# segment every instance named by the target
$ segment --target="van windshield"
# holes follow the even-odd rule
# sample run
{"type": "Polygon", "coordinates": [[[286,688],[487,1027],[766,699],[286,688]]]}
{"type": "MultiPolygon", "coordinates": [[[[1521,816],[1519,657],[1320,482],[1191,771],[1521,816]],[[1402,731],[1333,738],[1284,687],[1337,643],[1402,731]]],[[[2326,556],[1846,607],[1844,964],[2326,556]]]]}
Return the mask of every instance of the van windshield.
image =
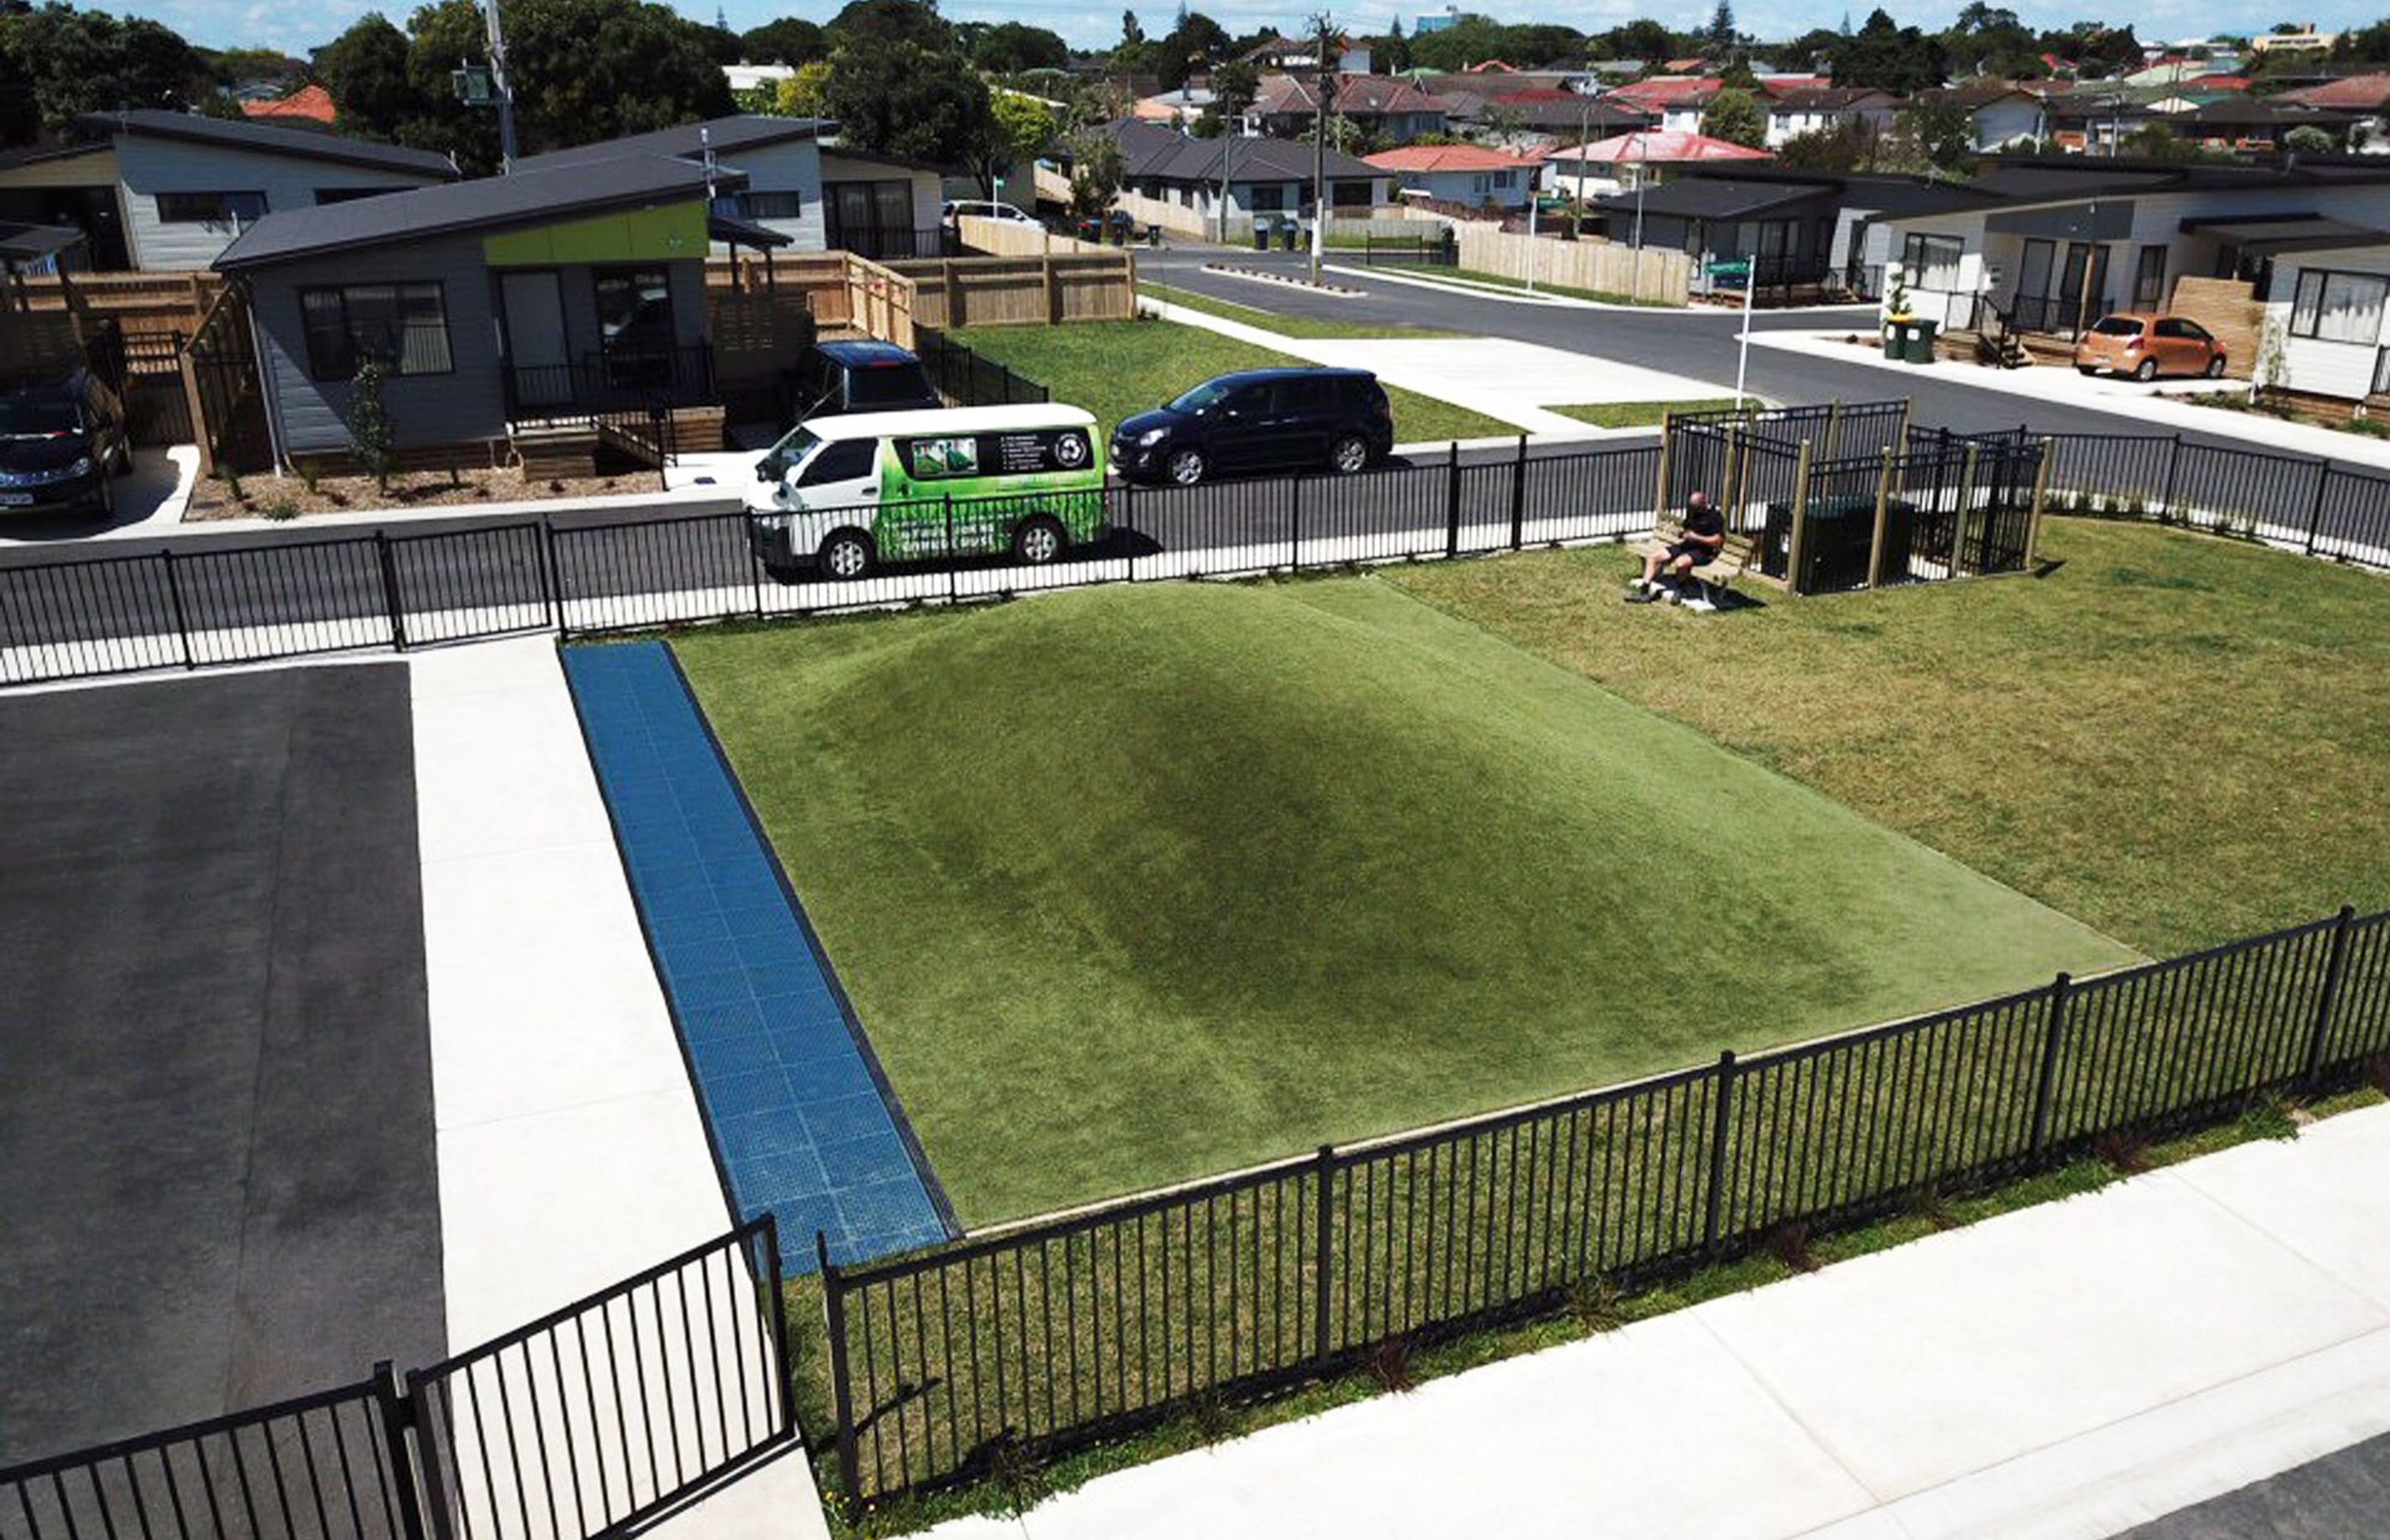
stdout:
{"type": "Polygon", "coordinates": [[[1215,379],[1207,381],[1189,390],[1170,404],[1172,409],[1191,414],[1202,411],[1217,404],[1228,394],[1233,387],[1229,382],[1215,379]]]}
{"type": "Polygon", "coordinates": [[[774,481],[781,479],[824,442],[803,424],[794,428],[773,446],[759,464],[759,479],[774,481]]]}

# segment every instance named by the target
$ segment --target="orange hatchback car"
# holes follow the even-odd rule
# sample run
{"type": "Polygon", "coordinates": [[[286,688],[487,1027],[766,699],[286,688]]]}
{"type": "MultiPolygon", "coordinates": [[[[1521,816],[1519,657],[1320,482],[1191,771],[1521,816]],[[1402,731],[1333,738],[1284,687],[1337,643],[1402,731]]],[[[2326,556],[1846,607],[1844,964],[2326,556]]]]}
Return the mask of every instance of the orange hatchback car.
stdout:
{"type": "Polygon", "coordinates": [[[2145,383],[2162,374],[2220,378],[2226,369],[2226,350],[2209,331],[2189,318],[2148,313],[2119,313],[2103,317],[2086,332],[2075,350],[2074,362],[2079,372],[2088,375],[2105,371],[2127,376],[2145,383]]]}

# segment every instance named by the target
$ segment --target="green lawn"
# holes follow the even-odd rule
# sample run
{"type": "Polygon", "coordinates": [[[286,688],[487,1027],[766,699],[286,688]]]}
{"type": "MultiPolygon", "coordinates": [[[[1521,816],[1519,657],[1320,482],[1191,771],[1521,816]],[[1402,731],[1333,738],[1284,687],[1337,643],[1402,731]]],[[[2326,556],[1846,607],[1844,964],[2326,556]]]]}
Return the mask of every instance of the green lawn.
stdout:
{"type": "Polygon", "coordinates": [[[1547,409],[1601,428],[1658,426],[1670,412],[1698,412],[1730,410],[1736,405],[1735,398],[1709,398],[1654,402],[1621,402],[1556,405],[1547,409]]]}
{"type": "Polygon", "coordinates": [[[1287,315],[1171,286],[1148,281],[1137,285],[1140,293],[1179,307],[1266,329],[1288,337],[1317,340],[1446,339],[1466,335],[1446,330],[1394,325],[1372,324],[1287,315]]]}
{"type": "Polygon", "coordinates": [[[681,638],[678,654],[814,919],[939,1174],[967,1223],[984,1223],[1708,1059],[1720,1048],[1794,1039],[2127,960],[2126,948],[1794,783],[1372,578],[1286,584],[1118,586],[991,608],[681,638]]]}
{"type": "Polygon", "coordinates": [[[1615,549],[1402,570],[1389,579],[1448,612],[1472,620],[2152,954],[2172,953],[2321,916],[2341,903],[2390,905],[2390,582],[2242,544],[2135,525],[2056,519],[2045,525],[2043,554],[2062,564],[2044,579],[2007,578],[1805,600],[1770,599],[1766,609],[1707,618],[1617,603],[1630,558],[1615,549]]]}
{"type": "MultiPolygon", "coordinates": [[[[1303,359],[1178,323],[1150,320],[969,328],[952,333],[955,340],[1049,388],[1055,399],[1085,407],[1096,415],[1107,434],[1127,416],[1160,405],[1208,378],[1239,369],[1302,364],[1303,359]]],[[[1398,443],[1516,435],[1517,425],[1456,405],[1388,386],[1398,443]]]]}

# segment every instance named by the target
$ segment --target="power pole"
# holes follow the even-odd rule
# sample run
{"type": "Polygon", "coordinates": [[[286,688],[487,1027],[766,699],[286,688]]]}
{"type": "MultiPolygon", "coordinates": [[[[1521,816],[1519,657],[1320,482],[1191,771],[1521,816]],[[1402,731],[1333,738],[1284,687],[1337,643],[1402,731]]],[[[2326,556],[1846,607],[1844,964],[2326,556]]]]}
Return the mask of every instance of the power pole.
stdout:
{"type": "Polygon", "coordinates": [[[1332,17],[1322,11],[1312,18],[1316,52],[1316,112],[1313,190],[1314,227],[1310,246],[1309,280],[1315,286],[1319,283],[1328,217],[1325,158],[1330,102],[1334,93],[1331,50],[1334,40],[1332,17]]]}
{"type": "Polygon", "coordinates": [[[510,78],[507,62],[507,52],[497,0],[483,0],[486,32],[492,64],[492,81],[498,113],[502,170],[511,173],[517,159],[517,141],[510,78]]]}

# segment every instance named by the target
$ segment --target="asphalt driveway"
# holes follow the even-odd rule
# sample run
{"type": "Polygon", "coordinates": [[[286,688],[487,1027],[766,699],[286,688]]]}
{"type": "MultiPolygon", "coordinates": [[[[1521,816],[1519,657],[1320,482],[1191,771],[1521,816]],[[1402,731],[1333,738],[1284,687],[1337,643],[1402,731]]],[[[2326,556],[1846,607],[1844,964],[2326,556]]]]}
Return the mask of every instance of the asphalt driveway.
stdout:
{"type": "Polygon", "coordinates": [[[393,663],[269,672],[0,699],[0,1466],[351,1381],[380,1356],[423,1365],[444,1352],[443,1310],[407,673],[393,663]]]}

